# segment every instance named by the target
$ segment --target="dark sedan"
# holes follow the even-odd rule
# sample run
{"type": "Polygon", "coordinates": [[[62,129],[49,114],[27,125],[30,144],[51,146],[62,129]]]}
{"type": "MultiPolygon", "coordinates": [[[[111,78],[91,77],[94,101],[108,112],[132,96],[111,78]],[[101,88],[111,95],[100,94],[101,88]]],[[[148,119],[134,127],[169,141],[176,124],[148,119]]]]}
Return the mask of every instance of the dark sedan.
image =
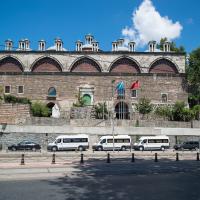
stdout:
{"type": "Polygon", "coordinates": [[[42,149],[40,148],[42,147],[38,144],[34,142],[28,141],[23,141],[21,142],[16,145],[12,145],[8,146],[8,150],[16,151],[17,150],[30,150],[34,151],[42,149]]]}
{"type": "Polygon", "coordinates": [[[175,150],[187,150],[185,149],[190,150],[196,149],[195,150],[199,149],[199,142],[197,141],[188,141],[186,142],[185,142],[181,144],[176,144],[174,147],[175,150]]]}

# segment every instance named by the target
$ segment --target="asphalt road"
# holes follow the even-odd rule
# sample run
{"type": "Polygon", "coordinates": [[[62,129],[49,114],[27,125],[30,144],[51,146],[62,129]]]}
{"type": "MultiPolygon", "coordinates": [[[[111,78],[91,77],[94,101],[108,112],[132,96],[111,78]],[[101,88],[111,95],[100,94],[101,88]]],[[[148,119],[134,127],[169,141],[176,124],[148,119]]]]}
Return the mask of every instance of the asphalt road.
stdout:
{"type": "Polygon", "coordinates": [[[184,161],[180,162],[172,161],[163,161],[155,162],[144,160],[144,161],[132,163],[127,163],[119,162],[117,163],[87,162],[87,164],[75,166],[76,170],[62,176],[42,179],[41,178],[35,179],[26,179],[18,180],[0,181],[0,200],[40,200],[44,199],[53,200],[110,200],[160,200],[200,200],[200,194],[199,190],[200,186],[200,162],[194,161],[184,161]]]}

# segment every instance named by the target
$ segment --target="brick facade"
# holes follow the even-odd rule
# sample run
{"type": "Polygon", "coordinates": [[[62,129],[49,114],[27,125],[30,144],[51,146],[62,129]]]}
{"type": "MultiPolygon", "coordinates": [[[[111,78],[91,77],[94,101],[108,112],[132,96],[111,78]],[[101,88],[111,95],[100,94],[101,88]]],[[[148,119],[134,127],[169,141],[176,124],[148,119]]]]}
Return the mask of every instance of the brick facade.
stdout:
{"type": "Polygon", "coordinates": [[[163,104],[161,94],[167,94],[167,104],[172,104],[179,100],[187,103],[187,87],[184,74],[185,70],[185,54],[180,54],[163,52],[163,53],[140,53],[120,52],[116,53],[108,52],[79,52],[47,52],[16,52],[9,52],[9,54],[5,51],[0,53],[0,85],[4,87],[8,85],[11,86],[11,94],[20,97],[26,97],[34,101],[39,100],[47,104],[51,102],[57,103],[62,111],[69,111],[73,103],[77,102],[77,96],[81,88],[82,92],[92,94],[92,104],[105,101],[110,110],[114,110],[117,103],[122,101],[126,103],[130,113],[134,111],[134,105],[142,97],[147,97],[155,104],[163,104]],[[125,85],[125,99],[118,99],[115,88],[119,81],[123,81],[125,85]],[[131,98],[131,84],[138,80],[141,86],[137,91],[137,97],[131,98]],[[48,99],[48,92],[51,87],[56,88],[56,98],[52,99],[48,99]],[[18,86],[24,86],[24,93],[18,95],[18,86]]]}

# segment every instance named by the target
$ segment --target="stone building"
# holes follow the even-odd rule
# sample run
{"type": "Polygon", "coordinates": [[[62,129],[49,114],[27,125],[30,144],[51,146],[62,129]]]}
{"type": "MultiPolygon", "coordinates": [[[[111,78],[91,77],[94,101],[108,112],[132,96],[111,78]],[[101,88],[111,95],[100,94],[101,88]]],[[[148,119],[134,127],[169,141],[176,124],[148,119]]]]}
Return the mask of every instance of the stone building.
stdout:
{"type": "Polygon", "coordinates": [[[149,42],[148,50],[144,52],[139,52],[135,51],[135,43],[130,41],[128,45],[124,45],[124,40],[120,39],[112,43],[112,51],[102,51],[98,43],[91,34],[85,36],[85,42],[77,41],[75,51],[70,51],[64,48],[62,40],[56,37],[54,46],[47,48],[45,40],[40,40],[38,46],[38,50],[31,50],[29,39],[23,39],[19,41],[19,48],[13,49],[13,41],[9,40],[5,40],[5,50],[0,51],[0,84],[4,89],[4,94],[9,94],[21,97],[26,97],[34,101],[40,101],[45,102],[51,109],[56,103],[62,112],[69,114],[72,106],[77,100],[78,95],[82,96],[87,106],[90,107],[100,102],[106,102],[109,109],[115,112],[116,118],[127,119],[131,118],[134,112],[134,105],[140,98],[145,97],[150,99],[153,104],[173,104],[178,100],[183,101],[187,103],[187,94],[185,80],[185,54],[172,52],[170,50],[170,43],[166,42],[163,47],[163,51],[157,51],[155,41],[149,42]],[[124,86],[124,91],[121,95],[116,91],[116,87],[119,82],[123,82],[124,86]],[[138,87],[130,89],[134,82],[140,83],[138,87]]]}

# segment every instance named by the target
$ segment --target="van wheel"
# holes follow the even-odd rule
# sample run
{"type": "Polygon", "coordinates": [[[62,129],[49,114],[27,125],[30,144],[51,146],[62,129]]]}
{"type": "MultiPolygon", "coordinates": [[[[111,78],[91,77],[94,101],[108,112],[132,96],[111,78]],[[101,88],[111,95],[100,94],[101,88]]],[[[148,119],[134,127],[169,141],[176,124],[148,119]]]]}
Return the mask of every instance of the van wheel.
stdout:
{"type": "Polygon", "coordinates": [[[52,151],[57,151],[58,149],[56,146],[54,147],[52,147],[52,151]]]}
{"type": "Polygon", "coordinates": [[[12,151],[16,151],[16,147],[12,147],[12,151]]]}
{"type": "Polygon", "coordinates": [[[83,151],[85,149],[81,146],[79,146],[78,149],[78,151],[83,151]]]}
{"type": "Polygon", "coordinates": [[[161,148],[161,151],[165,151],[165,147],[163,145],[161,148]]]}
{"type": "Polygon", "coordinates": [[[97,149],[98,151],[102,151],[103,149],[100,145],[97,149]]]}
{"type": "Polygon", "coordinates": [[[140,151],[143,151],[144,149],[143,145],[142,147],[141,145],[139,148],[140,151]]]}
{"type": "Polygon", "coordinates": [[[122,151],[126,151],[126,147],[124,146],[122,146],[121,149],[122,151]]]}

